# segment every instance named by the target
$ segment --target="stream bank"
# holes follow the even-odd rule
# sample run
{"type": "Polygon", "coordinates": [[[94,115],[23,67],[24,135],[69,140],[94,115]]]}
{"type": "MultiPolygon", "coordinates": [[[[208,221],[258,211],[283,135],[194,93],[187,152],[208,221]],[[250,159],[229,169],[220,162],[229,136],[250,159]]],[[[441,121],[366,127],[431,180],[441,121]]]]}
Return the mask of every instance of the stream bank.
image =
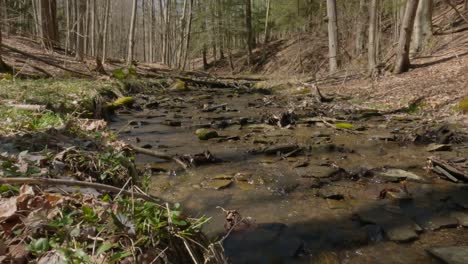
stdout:
{"type": "Polygon", "coordinates": [[[466,256],[468,232],[466,228],[468,192],[466,183],[468,150],[466,128],[423,118],[418,107],[408,106],[391,113],[382,113],[373,109],[363,109],[342,98],[325,103],[319,101],[313,91],[286,96],[249,89],[190,87],[134,95],[135,107],[119,111],[111,127],[127,143],[180,158],[190,167],[187,171],[177,164],[142,155],[136,155],[137,166],[151,171],[150,192],[169,201],[180,201],[190,215],[212,217],[203,230],[214,237],[222,237],[226,227],[234,222],[236,227],[224,241],[227,256],[235,263],[350,263],[438,263],[438,259],[448,259],[447,254],[466,256]]]}

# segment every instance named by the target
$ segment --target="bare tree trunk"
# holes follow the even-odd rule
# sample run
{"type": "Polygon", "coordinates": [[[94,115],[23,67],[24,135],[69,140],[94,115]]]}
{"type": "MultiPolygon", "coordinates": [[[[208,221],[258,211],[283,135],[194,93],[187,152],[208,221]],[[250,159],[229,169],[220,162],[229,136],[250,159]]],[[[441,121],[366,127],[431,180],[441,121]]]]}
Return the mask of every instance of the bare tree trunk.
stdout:
{"type": "Polygon", "coordinates": [[[79,61],[83,61],[84,57],[84,45],[85,41],[84,36],[84,15],[86,11],[86,3],[83,1],[77,0],[76,2],[75,0],[76,22],[77,26],[76,41],[76,54],[75,58],[79,61]]]}
{"type": "Polygon", "coordinates": [[[138,2],[137,0],[133,0],[132,9],[132,13],[131,17],[130,26],[128,37],[128,46],[127,61],[127,65],[131,65],[133,61],[134,44],[135,28],[136,21],[137,3],[138,2]]]}
{"type": "MultiPolygon", "coordinates": [[[[10,67],[3,61],[2,54],[2,24],[0,21],[0,72],[6,72],[10,71],[10,67]]],[[[1,7],[4,8],[6,7],[1,7]]]]}
{"type": "Polygon", "coordinates": [[[105,65],[107,53],[108,29],[109,25],[109,20],[111,8],[111,0],[106,0],[105,13],[104,23],[104,27],[102,35],[102,54],[101,63],[105,65]]]}
{"type": "Polygon", "coordinates": [[[424,49],[428,42],[432,36],[432,18],[433,0],[420,0],[418,6],[415,20],[414,25],[413,38],[411,46],[411,52],[419,52],[424,49]]]}
{"type": "Polygon", "coordinates": [[[96,10],[96,1],[98,0],[91,0],[90,14],[91,18],[90,27],[90,45],[91,55],[94,56],[95,56],[96,52],[95,33],[96,25],[96,20],[95,18],[97,13],[96,10]]]}
{"type": "Polygon", "coordinates": [[[184,43],[185,39],[186,21],[187,4],[187,0],[184,0],[183,7],[183,11],[182,16],[180,20],[180,46],[178,50],[177,59],[177,68],[181,68],[183,58],[183,54],[185,46],[184,43]]]}
{"type": "Polygon", "coordinates": [[[338,65],[337,59],[338,47],[338,36],[337,19],[336,4],[336,0],[327,0],[327,7],[328,25],[329,47],[329,63],[330,73],[336,72],[338,65]]]}
{"type": "Polygon", "coordinates": [[[253,56],[252,52],[253,46],[253,40],[252,23],[251,4],[251,0],[245,0],[245,20],[247,43],[248,61],[248,65],[251,65],[253,62],[253,56]]]}
{"type": "Polygon", "coordinates": [[[267,0],[266,10],[265,23],[264,41],[264,44],[267,44],[269,39],[269,19],[271,3],[271,0],[267,0]]]}
{"type": "Polygon", "coordinates": [[[150,0],[150,15],[149,38],[149,62],[154,62],[154,49],[153,45],[154,37],[154,13],[155,11],[154,0],[150,0]]]}
{"type": "Polygon", "coordinates": [[[371,73],[375,70],[377,63],[377,31],[378,23],[379,1],[381,0],[371,0],[371,3],[369,11],[370,11],[369,15],[370,19],[369,18],[368,49],[368,64],[369,72],[372,72],[371,73]]]}
{"type": "Polygon", "coordinates": [[[419,0],[407,0],[405,12],[400,32],[400,35],[398,44],[396,60],[395,64],[394,73],[397,74],[405,72],[409,70],[410,64],[409,52],[411,40],[412,32],[414,26],[414,22],[418,4],[419,0]]]}
{"type": "Polygon", "coordinates": [[[189,3],[189,7],[188,16],[189,14],[188,22],[187,37],[186,42],[185,53],[183,62],[182,66],[182,70],[185,70],[186,64],[190,46],[191,36],[192,27],[193,13],[193,0],[190,0],[189,3]]]}
{"type": "Polygon", "coordinates": [[[357,20],[356,33],[356,44],[355,51],[357,56],[361,56],[364,50],[364,45],[366,33],[365,26],[367,23],[369,16],[369,12],[365,12],[367,11],[367,0],[360,0],[359,5],[359,11],[357,20]]]}
{"type": "Polygon", "coordinates": [[[66,32],[65,49],[65,53],[68,54],[69,54],[70,50],[70,0],[65,0],[65,6],[66,24],[66,32]]]}
{"type": "Polygon", "coordinates": [[[41,0],[40,6],[41,16],[41,20],[42,34],[41,38],[43,43],[46,48],[51,49],[59,43],[58,32],[58,27],[56,13],[56,0],[41,0]]]}

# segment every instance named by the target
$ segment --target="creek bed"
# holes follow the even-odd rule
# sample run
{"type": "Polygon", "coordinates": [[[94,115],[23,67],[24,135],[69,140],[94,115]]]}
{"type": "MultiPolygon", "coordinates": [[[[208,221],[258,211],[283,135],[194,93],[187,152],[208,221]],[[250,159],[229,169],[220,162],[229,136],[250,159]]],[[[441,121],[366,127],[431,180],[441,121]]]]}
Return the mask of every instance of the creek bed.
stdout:
{"type": "Polygon", "coordinates": [[[457,159],[465,166],[468,155],[468,144],[464,140],[450,144],[450,151],[427,152],[428,144],[415,144],[407,138],[425,122],[411,115],[400,117],[358,114],[347,110],[339,103],[325,104],[315,103],[312,96],[308,95],[287,98],[227,89],[201,89],[150,97],[144,96],[146,104],[150,103],[152,109],[122,111],[111,125],[112,130],[119,131],[122,139],[130,143],[175,155],[193,154],[207,151],[224,162],[194,167],[185,172],[176,164],[137,154],[137,163],[151,167],[153,174],[151,178],[151,193],[168,201],[181,202],[188,214],[195,216],[207,216],[212,218],[204,230],[213,237],[224,233],[225,214],[218,207],[237,210],[243,217],[251,217],[249,227],[233,232],[225,242],[226,254],[236,263],[308,263],[312,260],[321,263],[439,263],[427,250],[437,247],[468,246],[468,230],[463,226],[468,224],[468,188],[466,184],[447,181],[426,169],[427,158],[434,155],[446,160],[457,159]],[[285,127],[264,123],[274,116],[278,116],[294,108],[294,123],[285,127]],[[216,130],[219,137],[200,141],[194,131],[202,127],[216,130]],[[322,122],[319,115],[353,124],[350,132],[345,128],[334,128],[328,121],[322,122]],[[280,146],[297,146],[302,149],[294,153],[289,151],[266,154],[265,149],[280,146]]]}

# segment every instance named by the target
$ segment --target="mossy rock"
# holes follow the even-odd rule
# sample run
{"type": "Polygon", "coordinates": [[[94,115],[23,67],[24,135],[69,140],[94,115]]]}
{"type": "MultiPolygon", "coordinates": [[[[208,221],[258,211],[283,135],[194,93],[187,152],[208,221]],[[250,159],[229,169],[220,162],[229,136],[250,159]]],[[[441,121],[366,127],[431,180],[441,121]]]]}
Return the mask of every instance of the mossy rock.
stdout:
{"type": "Polygon", "coordinates": [[[114,78],[121,80],[130,79],[134,79],[138,77],[138,75],[136,69],[132,67],[122,67],[124,68],[119,68],[115,70],[114,70],[112,74],[114,78]]]}
{"type": "Polygon", "coordinates": [[[336,128],[341,129],[354,129],[354,126],[352,124],[348,123],[336,123],[335,126],[336,128]]]}
{"type": "Polygon", "coordinates": [[[124,106],[131,106],[135,101],[136,100],[132,97],[123,97],[116,99],[114,102],[110,103],[107,104],[108,107],[112,109],[116,109],[120,108],[124,106]]]}
{"type": "Polygon", "coordinates": [[[463,99],[459,102],[458,107],[459,111],[463,113],[463,114],[467,114],[468,112],[468,98],[465,98],[463,99]]]}
{"type": "Polygon", "coordinates": [[[195,133],[200,140],[208,140],[210,139],[219,137],[218,133],[214,130],[202,128],[201,129],[197,129],[195,133]]]}
{"type": "Polygon", "coordinates": [[[180,80],[175,80],[175,82],[171,85],[169,89],[172,91],[188,91],[190,90],[186,83],[184,81],[180,80]]]}

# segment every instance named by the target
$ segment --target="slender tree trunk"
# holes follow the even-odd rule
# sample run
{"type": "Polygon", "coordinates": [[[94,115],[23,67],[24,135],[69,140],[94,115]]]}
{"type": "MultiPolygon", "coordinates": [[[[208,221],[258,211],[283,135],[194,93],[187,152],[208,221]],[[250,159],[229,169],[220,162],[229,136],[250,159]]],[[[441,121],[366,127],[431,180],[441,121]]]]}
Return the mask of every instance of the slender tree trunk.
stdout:
{"type": "Polygon", "coordinates": [[[68,54],[69,54],[70,50],[70,0],[65,0],[65,6],[66,24],[66,32],[65,49],[65,53],[68,54]]]}
{"type": "Polygon", "coordinates": [[[180,46],[178,50],[177,59],[177,68],[179,68],[180,69],[182,64],[183,58],[183,54],[185,46],[184,44],[185,40],[186,20],[187,4],[187,0],[184,0],[183,5],[183,11],[182,16],[180,20],[180,46]]]}
{"type": "Polygon", "coordinates": [[[395,64],[394,73],[397,74],[405,72],[409,70],[410,64],[409,52],[411,40],[412,32],[413,30],[415,17],[419,0],[407,0],[405,12],[402,23],[397,51],[396,61],[395,64]]]}
{"type": "Polygon", "coordinates": [[[327,0],[327,7],[328,25],[329,47],[329,65],[330,73],[336,72],[338,65],[337,52],[338,54],[338,34],[337,19],[336,4],[336,0],[327,0]]]}
{"type": "Polygon", "coordinates": [[[375,70],[377,63],[377,36],[378,18],[379,4],[380,0],[371,0],[371,4],[369,10],[370,11],[369,16],[369,20],[368,47],[368,66],[369,70],[371,73],[375,70]]]}
{"type": "Polygon", "coordinates": [[[149,39],[149,62],[153,63],[154,61],[154,49],[153,45],[154,37],[154,15],[155,9],[154,0],[150,0],[150,12],[149,39]]]}
{"type": "Polygon", "coordinates": [[[252,21],[251,4],[251,0],[245,0],[245,16],[246,36],[247,45],[248,59],[248,65],[251,65],[253,62],[253,56],[252,52],[253,46],[253,40],[252,21]]]}
{"type": "Polygon", "coordinates": [[[424,49],[428,42],[432,36],[432,18],[433,0],[420,0],[418,6],[415,20],[414,25],[413,38],[411,46],[411,52],[419,52],[424,49]]]}
{"type": "Polygon", "coordinates": [[[56,14],[56,0],[41,0],[40,5],[41,17],[41,21],[42,33],[41,38],[43,43],[46,48],[51,49],[59,43],[58,32],[58,26],[56,14]]]}
{"type": "Polygon", "coordinates": [[[95,56],[96,52],[95,33],[96,27],[96,20],[95,18],[97,13],[96,10],[96,1],[98,0],[91,0],[90,14],[91,18],[90,27],[90,45],[91,55],[94,56],[95,56]]]}
{"type": "Polygon", "coordinates": [[[186,70],[185,69],[190,46],[191,36],[192,27],[193,13],[193,0],[190,0],[189,3],[189,7],[188,16],[189,14],[188,22],[187,37],[186,42],[185,53],[183,62],[182,66],[182,70],[186,70]]]}
{"type": "Polygon", "coordinates": [[[267,0],[266,8],[265,23],[264,41],[264,44],[267,44],[269,40],[269,18],[270,14],[271,0],[267,0]]]}
{"type": "Polygon", "coordinates": [[[104,27],[102,35],[102,54],[101,63],[104,64],[105,64],[106,61],[107,49],[108,34],[109,20],[111,8],[111,0],[106,0],[105,13],[104,23],[104,27]]]}
{"type": "Polygon", "coordinates": [[[360,0],[359,5],[359,11],[357,19],[356,34],[356,44],[355,51],[357,56],[361,56],[364,50],[364,45],[366,33],[365,26],[367,24],[369,16],[369,12],[366,12],[368,8],[367,7],[367,0],[360,0]]]}
{"type": "Polygon", "coordinates": [[[75,3],[76,17],[77,21],[76,22],[77,26],[76,41],[76,60],[81,61],[83,61],[84,57],[84,45],[85,41],[84,34],[84,26],[85,24],[84,17],[86,10],[86,4],[84,1],[76,0],[75,3]]]}
{"type": "MultiPolygon", "coordinates": [[[[10,67],[3,61],[2,54],[2,24],[0,21],[0,72],[8,72],[10,71],[10,67]]],[[[6,7],[1,7],[4,8],[6,7]]]]}
{"type": "Polygon", "coordinates": [[[127,61],[127,65],[131,65],[133,61],[134,44],[135,28],[136,21],[137,3],[138,2],[137,0],[133,0],[132,9],[132,13],[131,17],[130,26],[128,37],[128,46],[127,61]]]}

